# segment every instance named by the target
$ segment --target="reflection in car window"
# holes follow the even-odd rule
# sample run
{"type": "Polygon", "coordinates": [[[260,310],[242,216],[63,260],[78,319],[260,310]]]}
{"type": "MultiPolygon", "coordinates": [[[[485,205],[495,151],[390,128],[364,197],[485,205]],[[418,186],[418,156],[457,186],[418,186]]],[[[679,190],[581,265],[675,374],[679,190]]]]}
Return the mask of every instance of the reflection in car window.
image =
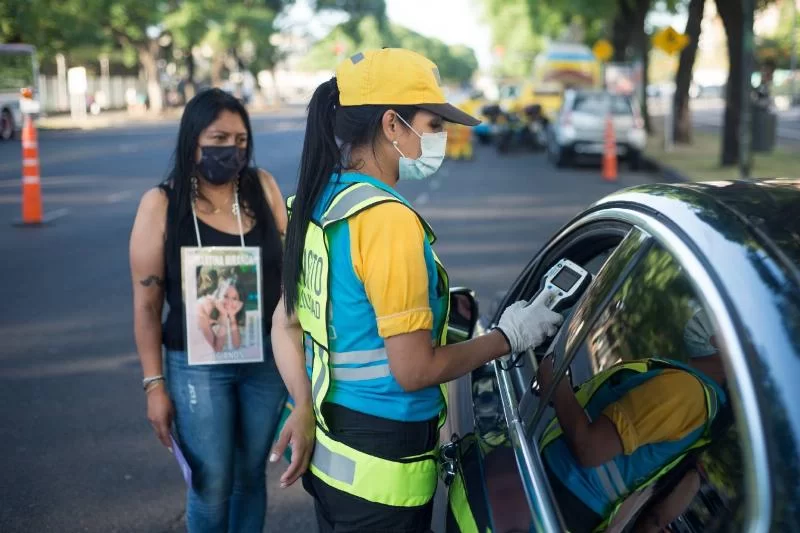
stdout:
{"type": "Polygon", "coordinates": [[[634,272],[625,282],[606,308],[590,334],[589,342],[583,346],[589,350],[588,358],[596,372],[620,361],[639,359],[646,357],[660,357],[686,361],[688,357],[685,350],[683,334],[685,326],[693,312],[694,293],[682,270],[669,253],[659,247],[655,247],[642,260],[634,272]]]}
{"type": "Polygon", "coordinates": [[[605,297],[593,289],[575,316],[597,316],[597,312],[585,306],[605,306],[576,353],[572,367],[591,368],[594,375],[573,388],[566,379],[556,384],[548,383],[546,360],[539,369],[539,380],[543,389],[554,387],[553,402],[556,416],[539,438],[539,446],[553,493],[570,532],[589,531],[601,525],[619,531],[628,526],[633,531],[660,531],[670,525],[672,531],[726,531],[734,528],[745,498],[742,457],[726,387],[726,375],[711,318],[677,260],[659,245],[653,245],[622,282],[606,287],[605,297]]]}

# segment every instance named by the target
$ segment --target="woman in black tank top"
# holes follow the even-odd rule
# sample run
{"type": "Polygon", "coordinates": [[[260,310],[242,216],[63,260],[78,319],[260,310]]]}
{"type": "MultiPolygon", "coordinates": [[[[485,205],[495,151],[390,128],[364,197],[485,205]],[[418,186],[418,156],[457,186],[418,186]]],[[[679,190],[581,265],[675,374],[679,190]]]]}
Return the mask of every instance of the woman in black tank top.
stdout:
{"type": "Polygon", "coordinates": [[[216,88],[199,94],[187,104],[182,118],[172,168],[166,181],[143,196],[132,231],[130,251],[134,291],[134,331],[143,369],[148,418],[162,444],[172,449],[177,443],[192,471],[188,475],[187,525],[190,532],[262,532],[266,509],[265,468],[267,455],[287,394],[275,364],[269,337],[272,313],[280,297],[282,254],[281,238],[288,222],[285,207],[274,177],[250,165],[253,152],[252,133],[247,112],[237,99],[216,88]],[[260,259],[260,280],[253,266],[199,266],[182,269],[182,252],[207,254],[209,247],[242,247],[241,255],[260,259]],[[198,346],[210,354],[212,365],[194,356],[198,346]],[[165,300],[169,307],[165,322],[161,322],[165,300]],[[229,363],[237,358],[253,362],[229,363]],[[197,279],[184,279],[184,272],[197,279]]]}

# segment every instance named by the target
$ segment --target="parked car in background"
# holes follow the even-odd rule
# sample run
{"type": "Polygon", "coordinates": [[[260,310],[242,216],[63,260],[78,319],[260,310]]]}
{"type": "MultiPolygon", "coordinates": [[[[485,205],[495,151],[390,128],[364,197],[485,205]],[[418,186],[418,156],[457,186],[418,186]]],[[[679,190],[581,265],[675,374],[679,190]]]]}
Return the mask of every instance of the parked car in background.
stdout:
{"type": "MultiPolygon", "coordinates": [[[[700,306],[710,321],[714,344],[724,364],[728,417],[724,425],[713,425],[711,442],[686,456],[608,530],[632,531],[642,510],[672,492],[680,476],[671,474],[697,469],[700,487],[669,528],[672,532],[800,531],[800,407],[797,394],[800,372],[800,180],[768,180],[755,182],[716,182],[676,185],[644,185],[612,194],[576,216],[540,250],[531,250],[531,261],[508,290],[496,312],[478,327],[478,332],[498,322],[502,310],[512,302],[535,297],[547,272],[565,258],[591,273],[592,281],[573,305],[563,310],[565,320],[558,334],[539,351],[494,361],[451,385],[449,432],[460,436],[475,434],[478,441],[480,467],[465,469],[467,494],[476,516],[486,516],[492,531],[565,531],[563,516],[545,471],[539,443],[545,428],[555,415],[548,405],[550,390],[540,390],[535,376],[542,352],[551,351],[556,360],[555,377],[578,385],[619,362],[655,358],[686,362],[686,324],[700,306]]],[[[458,308],[468,309],[469,292],[461,290],[458,308]]],[[[621,492],[621,501],[627,503],[644,494],[621,492]]]]}
{"type": "Polygon", "coordinates": [[[35,48],[31,45],[19,44],[0,44],[0,141],[11,139],[19,133],[23,126],[23,112],[21,98],[21,90],[26,89],[32,90],[32,97],[29,101],[29,106],[36,109],[24,111],[30,113],[39,113],[39,74],[35,48]]]}
{"type": "Polygon", "coordinates": [[[580,157],[589,157],[598,158],[603,155],[607,116],[611,115],[615,136],[618,157],[625,159],[633,170],[640,166],[642,153],[645,147],[647,139],[644,123],[634,98],[630,96],[595,90],[568,90],[555,120],[550,123],[548,139],[548,157],[553,164],[560,167],[569,165],[580,157]]]}

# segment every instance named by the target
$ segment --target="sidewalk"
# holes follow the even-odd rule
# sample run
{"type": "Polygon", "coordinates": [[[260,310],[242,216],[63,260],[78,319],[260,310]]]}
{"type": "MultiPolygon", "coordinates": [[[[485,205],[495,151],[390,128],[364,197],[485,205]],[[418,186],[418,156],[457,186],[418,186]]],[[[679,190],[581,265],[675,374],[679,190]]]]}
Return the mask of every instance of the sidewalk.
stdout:
{"type": "MultiPolygon", "coordinates": [[[[170,124],[179,121],[183,111],[183,107],[164,108],[161,114],[145,112],[130,112],[126,110],[106,110],[97,115],[88,114],[84,120],[75,120],[68,114],[59,114],[38,118],[37,127],[43,130],[96,130],[112,128],[121,128],[133,125],[151,125],[170,124]]],[[[252,117],[272,113],[286,108],[286,106],[248,106],[248,111],[252,117]]]]}
{"type": "Polygon", "coordinates": [[[161,124],[178,121],[184,108],[180,108],[169,108],[160,114],[144,113],[131,113],[125,110],[112,110],[104,111],[97,115],[87,114],[85,119],[74,119],[68,114],[53,115],[39,118],[37,122],[37,128],[44,130],[93,130],[117,127],[123,127],[134,124],[143,125],[161,124]]]}

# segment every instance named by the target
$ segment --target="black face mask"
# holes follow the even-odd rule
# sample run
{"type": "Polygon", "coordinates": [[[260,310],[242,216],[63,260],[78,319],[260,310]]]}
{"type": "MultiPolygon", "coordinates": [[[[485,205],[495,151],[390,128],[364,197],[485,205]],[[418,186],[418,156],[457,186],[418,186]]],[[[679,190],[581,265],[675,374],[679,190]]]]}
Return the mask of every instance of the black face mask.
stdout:
{"type": "Polygon", "coordinates": [[[201,158],[197,166],[199,173],[209,182],[214,185],[222,185],[230,182],[235,179],[246,166],[246,150],[241,149],[234,145],[228,146],[207,146],[201,147],[201,158]]]}

